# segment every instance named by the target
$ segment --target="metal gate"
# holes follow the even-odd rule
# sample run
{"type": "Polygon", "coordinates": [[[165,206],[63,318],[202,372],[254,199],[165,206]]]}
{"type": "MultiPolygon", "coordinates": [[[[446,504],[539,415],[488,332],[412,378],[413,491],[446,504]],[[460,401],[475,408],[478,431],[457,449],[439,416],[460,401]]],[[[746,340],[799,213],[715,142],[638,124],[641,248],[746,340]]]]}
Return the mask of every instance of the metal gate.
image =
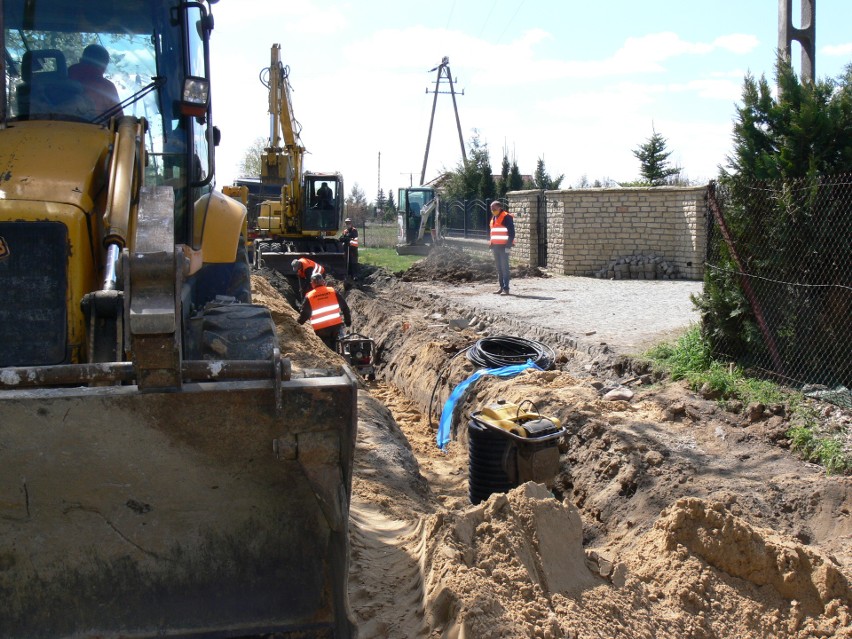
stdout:
{"type": "Polygon", "coordinates": [[[537,243],[537,266],[543,268],[547,267],[548,254],[547,253],[547,212],[546,199],[543,193],[536,196],[536,225],[538,242],[537,243]]]}

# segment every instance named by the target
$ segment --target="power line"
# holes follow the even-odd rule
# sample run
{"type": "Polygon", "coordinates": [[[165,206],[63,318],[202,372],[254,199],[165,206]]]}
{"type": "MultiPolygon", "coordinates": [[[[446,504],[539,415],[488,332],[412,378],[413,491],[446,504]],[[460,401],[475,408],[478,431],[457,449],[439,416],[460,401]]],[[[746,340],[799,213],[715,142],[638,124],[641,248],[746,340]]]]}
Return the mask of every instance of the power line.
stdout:
{"type": "Polygon", "coordinates": [[[498,39],[498,41],[502,40],[503,36],[508,28],[509,28],[517,15],[521,7],[522,7],[526,0],[521,0],[521,1],[506,26],[501,33],[498,39]]]}
{"type": "Polygon", "coordinates": [[[477,37],[481,37],[482,33],[483,33],[493,11],[497,3],[497,0],[495,0],[492,6],[486,19],[483,23],[480,31],[477,37]]]}
{"type": "Polygon", "coordinates": [[[454,11],[455,4],[455,0],[453,0],[453,3],[450,10],[446,26],[447,27],[444,28],[449,29],[450,22],[454,11]]]}

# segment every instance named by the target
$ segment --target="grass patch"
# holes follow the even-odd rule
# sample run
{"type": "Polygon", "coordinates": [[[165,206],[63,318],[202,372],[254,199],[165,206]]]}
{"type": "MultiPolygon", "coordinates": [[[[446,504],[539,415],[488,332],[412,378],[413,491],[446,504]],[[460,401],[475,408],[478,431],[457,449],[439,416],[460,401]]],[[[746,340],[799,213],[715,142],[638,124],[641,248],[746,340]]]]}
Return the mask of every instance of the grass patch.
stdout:
{"type": "Polygon", "coordinates": [[[808,461],[820,464],[829,473],[852,473],[852,454],[845,447],[847,434],[842,431],[831,432],[823,427],[817,413],[801,393],[787,389],[769,381],[747,377],[739,367],[714,360],[709,345],[702,339],[699,326],[693,326],[675,344],[661,344],[651,349],[645,354],[656,370],[666,373],[672,380],[686,380],[692,390],[708,389],[723,400],[738,400],[745,404],[760,403],[765,405],[786,404],[793,424],[786,434],[790,440],[792,449],[808,461]]]}
{"type": "Polygon", "coordinates": [[[398,255],[395,248],[364,248],[359,251],[359,262],[387,269],[395,273],[398,273],[406,270],[415,262],[423,258],[423,256],[411,255],[398,255]]]}

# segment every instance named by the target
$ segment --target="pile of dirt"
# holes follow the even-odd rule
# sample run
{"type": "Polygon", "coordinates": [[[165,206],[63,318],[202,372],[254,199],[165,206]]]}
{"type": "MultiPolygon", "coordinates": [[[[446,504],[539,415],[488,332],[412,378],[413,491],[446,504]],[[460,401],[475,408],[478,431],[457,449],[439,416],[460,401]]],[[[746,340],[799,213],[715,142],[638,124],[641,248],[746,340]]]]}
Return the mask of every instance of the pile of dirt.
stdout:
{"type": "Polygon", "coordinates": [[[279,345],[282,355],[290,359],[294,369],[305,368],[319,368],[339,366],[343,363],[342,358],[327,347],[314,333],[308,325],[297,324],[298,313],[282,292],[281,288],[292,290],[282,277],[273,275],[271,281],[277,281],[278,289],[273,285],[268,276],[253,275],[251,279],[253,303],[263,305],[270,309],[279,339],[279,345]]]}
{"type": "MultiPolygon", "coordinates": [[[[463,251],[457,248],[444,246],[434,248],[425,258],[416,262],[399,276],[404,281],[413,281],[432,282],[437,281],[450,283],[496,281],[496,268],[492,259],[463,251]]],[[[517,278],[528,277],[543,277],[544,273],[538,267],[521,266],[511,266],[511,277],[517,278]]]]}
{"type": "MultiPolygon", "coordinates": [[[[570,353],[560,349],[558,370],[528,372],[512,379],[482,378],[469,389],[454,420],[459,437],[442,451],[435,444],[438,411],[428,415],[473,368],[460,354],[479,337],[475,327],[453,328],[431,298],[410,285],[392,286],[383,274],[346,293],[350,306],[378,347],[377,382],[365,382],[359,396],[359,426],[352,494],[350,599],[362,639],[422,637],[653,638],[690,639],[852,637],[852,615],[849,608],[852,562],[852,486],[846,477],[826,476],[822,469],[799,460],[783,447],[790,412],[736,413],[691,391],[684,383],[663,384],[637,376],[621,364],[604,370],[573,361],[570,353]],[[558,418],[569,432],[561,446],[561,469],[551,488],[529,483],[472,507],[467,497],[468,456],[464,434],[470,411],[498,400],[520,403],[531,399],[540,413],[558,418]],[[607,389],[630,390],[619,399],[605,399],[607,389]]],[[[303,326],[274,287],[255,280],[255,299],[272,307],[283,345],[304,367],[340,360],[303,326]]]]}
{"type": "Polygon", "coordinates": [[[583,549],[581,513],[567,500],[558,503],[542,485],[527,484],[460,512],[441,512],[429,518],[422,531],[428,625],[441,637],[609,637],[690,638],[725,637],[851,637],[849,584],[828,557],[766,530],[755,528],[726,511],[723,505],[685,497],[666,509],[637,546],[617,557],[583,549]]]}

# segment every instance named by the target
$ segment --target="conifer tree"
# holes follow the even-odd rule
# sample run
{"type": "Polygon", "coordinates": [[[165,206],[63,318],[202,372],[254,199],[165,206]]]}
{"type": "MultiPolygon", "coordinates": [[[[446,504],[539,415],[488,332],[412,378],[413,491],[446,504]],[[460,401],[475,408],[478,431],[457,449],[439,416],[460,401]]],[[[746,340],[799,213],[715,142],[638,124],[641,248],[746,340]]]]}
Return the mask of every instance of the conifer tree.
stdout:
{"type": "Polygon", "coordinates": [[[668,183],[670,177],[677,176],[680,172],[679,168],[669,166],[668,158],[672,154],[667,149],[667,142],[663,136],[655,131],[652,126],[652,136],[643,144],[633,151],[634,156],[640,161],[642,178],[653,186],[657,186],[668,183]]]}

